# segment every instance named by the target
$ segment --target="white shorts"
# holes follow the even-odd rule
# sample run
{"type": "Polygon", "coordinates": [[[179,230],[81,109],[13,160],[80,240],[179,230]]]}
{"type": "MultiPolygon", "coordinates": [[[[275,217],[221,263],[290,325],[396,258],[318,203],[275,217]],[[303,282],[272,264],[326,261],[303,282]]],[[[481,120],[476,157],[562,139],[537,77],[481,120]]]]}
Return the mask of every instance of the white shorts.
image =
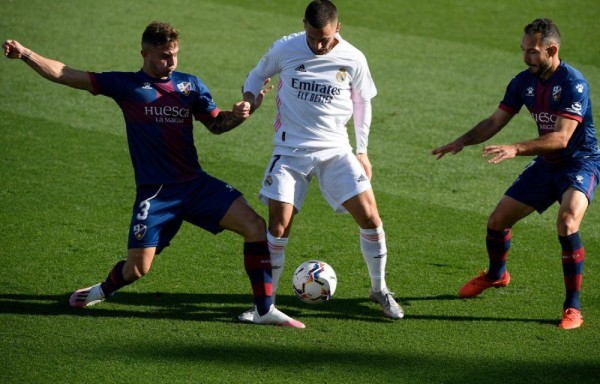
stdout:
{"type": "Polygon", "coordinates": [[[268,204],[269,199],[292,204],[297,211],[299,211],[305,199],[312,176],[317,177],[322,194],[331,207],[338,213],[348,212],[341,204],[360,193],[371,189],[371,184],[363,168],[351,150],[336,149],[315,151],[295,150],[285,154],[274,154],[265,172],[259,197],[263,203],[268,204]]]}

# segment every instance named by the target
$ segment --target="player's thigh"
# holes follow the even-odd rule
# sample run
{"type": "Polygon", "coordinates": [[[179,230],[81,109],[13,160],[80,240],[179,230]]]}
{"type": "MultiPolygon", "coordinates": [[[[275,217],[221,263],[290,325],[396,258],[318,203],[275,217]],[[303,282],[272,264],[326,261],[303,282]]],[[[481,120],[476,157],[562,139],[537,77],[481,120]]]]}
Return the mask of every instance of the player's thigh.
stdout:
{"type": "Polygon", "coordinates": [[[284,202],[273,200],[269,200],[268,204],[269,210],[269,220],[268,227],[270,234],[278,238],[289,237],[296,211],[293,205],[284,202]]]}
{"type": "Polygon", "coordinates": [[[560,200],[561,204],[557,218],[557,230],[559,235],[564,236],[577,232],[588,206],[593,200],[598,181],[600,174],[600,166],[599,161],[589,159],[580,159],[572,162],[569,166],[564,168],[558,178],[560,183],[559,188],[564,191],[561,196],[560,200]]]}
{"type": "Polygon", "coordinates": [[[214,234],[221,232],[224,228],[221,226],[221,222],[237,199],[242,196],[241,192],[230,185],[216,178],[206,174],[203,179],[194,183],[192,187],[187,191],[182,208],[184,220],[205,230],[214,234]]]}
{"type": "Polygon", "coordinates": [[[573,187],[569,187],[565,192],[562,197],[557,219],[557,231],[560,236],[568,236],[578,231],[583,218],[589,204],[587,196],[581,191],[573,187]]]}
{"type": "Polygon", "coordinates": [[[488,228],[498,231],[501,231],[507,228],[511,228],[518,221],[535,211],[535,208],[521,202],[507,195],[504,195],[499,202],[489,217],[487,224],[488,228]]]}
{"type": "Polygon", "coordinates": [[[344,208],[351,214],[361,229],[371,229],[379,227],[382,223],[380,219],[374,194],[372,189],[362,192],[343,203],[344,208]]]}
{"type": "Polygon", "coordinates": [[[221,228],[232,231],[243,236],[246,241],[264,241],[266,238],[266,225],[264,219],[251,207],[243,196],[239,196],[231,205],[219,223],[221,228]]]}
{"type": "Polygon", "coordinates": [[[180,199],[178,189],[165,185],[138,186],[130,224],[128,244],[128,249],[143,249],[156,247],[156,253],[159,254],[163,248],[169,245],[170,241],[178,231],[182,223],[182,218],[177,213],[180,209],[181,197],[180,199]]]}
{"type": "MultiPolygon", "coordinates": [[[[556,172],[546,164],[538,160],[534,160],[529,164],[506,191],[505,195],[523,204],[533,208],[540,213],[542,213],[553,204],[560,199],[561,189],[560,185],[558,185],[556,172]]],[[[497,213],[503,213],[504,203],[500,207],[496,209],[497,213]]]]}

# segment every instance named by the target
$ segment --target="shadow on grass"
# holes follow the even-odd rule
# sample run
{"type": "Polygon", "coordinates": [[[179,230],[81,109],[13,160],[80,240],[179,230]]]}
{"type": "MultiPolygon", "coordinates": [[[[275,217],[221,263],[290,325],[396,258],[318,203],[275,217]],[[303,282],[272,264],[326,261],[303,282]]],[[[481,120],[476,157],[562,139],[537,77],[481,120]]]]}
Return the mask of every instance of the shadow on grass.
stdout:
{"type": "Polygon", "coordinates": [[[335,383],[363,383],[368,382],[403,383],[563,383],[597,383],[598,364],[593,362],[568,360],[545,362],[510,358],[501,359],[485,356],[480,357],[416,353],[408,348],[403,350],[393,349],[388,351],[384,349],[372,350],[339,348],[339,344],[331,345],[324,343],[301,346],[266,341],[260,344],[243,342],[227,343],[194,342],[165,344],[163,340],[147,341],[109,352],[125,359],[133,355],[143,361],[171,361],[178,364],[183,362],[210,366],[226,362],[231,367],[235,367],[235,382],[252,383],[277,382],[286,383],[302,383],[308,381],[335,383]],[[287,373],[282,377],[273,377],[271,372],[280,372],[283,368],[287,373]]]}
{"type": "MultiPolygon", "coordinates": [[[[71,308],[68,303],[69,294],[44,295],[26,294],[0,294],[0,314],[4,313],[49,316],[63,315],[103,317],[131,317],[196,321],[236,322],[237,315],[250,307],[249,295],[233,294],[149,293],[118,292],[114,297],[98,306],[82,309],[71,308]]],[[[294,296],[278,295],[277,306],[290,315],[305,318],[314,318],[386,322],[391,321],[382,316],[379,306],[365,299],[337,299],[321,304],[309,305],[299,302],[294,296]]],[[[404,320],[480,321],[503,322],[518,322],[548,324],[555,324],[556,320],[491,316],[461,316],[440,314],[424,315],[411,315],[409,310],[404,320]]],[[[459,300],[456,296],[448,295],[409,297],[398,299],[402,305],[410,305],[410,301],[435,300],[459,300]]]]}

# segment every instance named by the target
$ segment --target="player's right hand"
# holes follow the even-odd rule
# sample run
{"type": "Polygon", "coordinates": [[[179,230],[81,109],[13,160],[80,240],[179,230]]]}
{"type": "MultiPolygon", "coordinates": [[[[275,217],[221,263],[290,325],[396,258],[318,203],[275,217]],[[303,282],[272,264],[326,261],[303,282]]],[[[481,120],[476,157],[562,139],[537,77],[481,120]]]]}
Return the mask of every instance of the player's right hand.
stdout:
{"type": "Polygon", "coordinates": [[[459,142],[455,141],[452,142],[447,144],[443,146],[433,149],[431,152],[432,155],[438,155],[436,159],[437,160],[438,160],[444,156],[445,154],[450,153],[455,154],[461,151],[464,147],[464,145],[459,142]]]}
{"type": "Polygon", "coordinates": [[[6,40],[2,46],[5,57],[12,59],[19,59],[22,57],[26,50],[18,41],[14,40],[6,40]]]}
{"type": "Polygon", "coordinates": [[[250,117],[251,111],[251,104],[247,101],[241,101],[237,102],[233,105],[232,110],[233,114],[238,118],[244,119],[244,120],[250,117]]]}

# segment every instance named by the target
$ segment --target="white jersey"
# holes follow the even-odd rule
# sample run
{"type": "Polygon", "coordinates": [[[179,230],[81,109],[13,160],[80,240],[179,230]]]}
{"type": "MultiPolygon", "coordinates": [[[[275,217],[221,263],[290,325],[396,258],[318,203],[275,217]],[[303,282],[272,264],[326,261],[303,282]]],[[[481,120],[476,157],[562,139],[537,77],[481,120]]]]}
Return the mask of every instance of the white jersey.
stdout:
{"type": "Polygon", "coordinates": [[[265,79],[279,75],[276,100],[277,112],[274,123],[275,133],[274,137],[275,153],[285,153],[295,149],[318,150],[332,148],[351,149],[346,125],[353,113],[353,101],[368,102],[376,95],[377,91],[371,76],[365,56],[356,48],[336,34],[338,44],[329,52],[323,55],[317,55],[311,51],[307,43],[305,33],[301,32],[287,36],[275,42],[247,78],[244,90],[257,94],[265,79]]]}

